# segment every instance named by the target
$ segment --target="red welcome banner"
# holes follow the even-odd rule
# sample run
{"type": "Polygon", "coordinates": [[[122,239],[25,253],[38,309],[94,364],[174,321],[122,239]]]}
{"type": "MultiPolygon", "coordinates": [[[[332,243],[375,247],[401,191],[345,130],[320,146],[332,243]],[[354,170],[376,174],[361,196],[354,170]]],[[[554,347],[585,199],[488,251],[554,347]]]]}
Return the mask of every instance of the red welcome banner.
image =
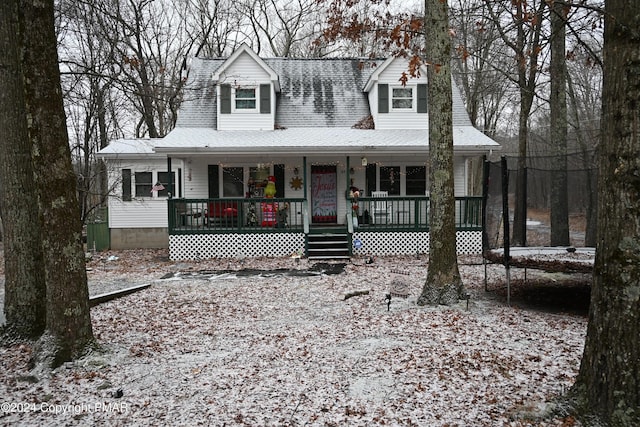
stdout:
{"type": "Polygon", "coordinates": [[[311,176],[312,221],[315,223],[335,223],[337,220],[337,178],[335,166],[326,166],[324,167],[312,167],[311,176]]]}

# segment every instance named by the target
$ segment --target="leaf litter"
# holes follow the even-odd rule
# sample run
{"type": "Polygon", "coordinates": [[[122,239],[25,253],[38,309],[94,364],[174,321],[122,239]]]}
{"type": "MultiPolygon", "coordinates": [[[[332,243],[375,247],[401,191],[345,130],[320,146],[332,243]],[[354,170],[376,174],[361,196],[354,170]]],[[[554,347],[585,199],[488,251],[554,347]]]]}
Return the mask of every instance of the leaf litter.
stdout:
{"type": "MultiPolygon", "coordinates": [[[[484,266],[462,260],[460,268],[470,299],[450,307],[420,307],[415,304],[427,274],[427,258],[383,256],[370,263],[355,258],[334,275],[308,261],[288,258],[170,262],[165,251],[112,251],[97,255],[87,264],[91,293],[143,283],[153,283],[148,289],[91,308],[93,328],[100,347],[76,361],[68,363],[38,381],[28,381],[31,345],[22,343],[1,347],[0,401],[31,405],[0,412],[0,425],[206,425],[287,426],[310,425],[333,426],[411,425],[416,426],[579,426],[571,417],[548,414],[554,400],[567,391],[576,377],[583,348],[587,321],[586,316],[506,306],[499,292],[484,292],[484,266]],[[400,281],[409,295],[405,298],[393,298],[389,307],[385,296],[400,281]],[[345,293],[368,290],[345,301],[345,293]]],[[[494,289],[503,289],[503,267],[488,265],[488,281],[494,289]]]]}

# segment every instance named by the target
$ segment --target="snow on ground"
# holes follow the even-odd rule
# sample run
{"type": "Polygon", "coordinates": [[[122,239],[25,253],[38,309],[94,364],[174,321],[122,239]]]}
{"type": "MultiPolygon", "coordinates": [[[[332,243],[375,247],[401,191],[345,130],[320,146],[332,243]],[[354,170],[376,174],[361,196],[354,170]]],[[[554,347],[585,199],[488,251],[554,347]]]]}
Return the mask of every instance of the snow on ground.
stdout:
{"type": "MultiPolygon", "coordinates": [[[[90,263],[89,280],[94,292],[151,282],[151,288],[92,308],[94,333],[102,347],[35,382],[26,365],[32,348],[26,343],[0,348],[0,404],[0,425],[201,425],[292,426],[303,425],[340,426],[405,425],[432,426],[545,426],[576,425],[571,418],[535,419],[530,414],[540,414],[554,398],[566,391],[576,376],[584,342],[586,317],[507,307],[495,293],[484,292],[484,266],[461,264],[461,272],[471,297],[468,309],[464,301],[453,307],[418,307],[415,303],[426,275],[426,260],[408,257],[378,258],[371,265],[355,258],[341,274],[287,275],[277,273],[243,275],[228,271],[218,276],[216,270],[262,269],[269,271],[285,268],[305,270],[314,264],[306,260],[272,259],[170,263],[162,251],[122,252],[98,256],[90,263]],[[410,289],[409,298],[392,298],[389,310],[385,298],[393,283],[404,282],[410,289]],[[369,293],[344,300],[345,293],[367,289],[369,293]],[[119,259],[106,261],[113,254],[119,259]]],[[[502,266],[488,266],[490,284],[495,288],[504,279],[502,266]]]]}

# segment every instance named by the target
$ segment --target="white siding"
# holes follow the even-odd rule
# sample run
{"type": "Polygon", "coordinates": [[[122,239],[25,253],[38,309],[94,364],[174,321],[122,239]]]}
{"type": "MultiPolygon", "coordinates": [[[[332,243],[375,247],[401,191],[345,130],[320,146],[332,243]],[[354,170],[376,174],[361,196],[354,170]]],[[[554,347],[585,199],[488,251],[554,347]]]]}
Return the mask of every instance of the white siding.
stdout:
{"type": "MultiPolygon", "coordinates": [[[[218,107],[218,130],[273,130],[275,117],[275,92],[271,83],[269,74],[247,53],[243,53],[231,64],[220,77],[219,84],[230,84],[232,87],[232,112],[229,114],[221,114],[218,107]],[[257,109],[252,112],[236,110],[234,101],[235,93],[235,86],[252,87],[256,89],[256,103],[257,109]],[[270,84],[271,88],[271,114],[260,114],[260,84],[270,84]]],[[[220,92],[218,89],[217,93],[218,101],[218,105],[220,105],[220,92]]]]}
{"type": "Polygon", "coordinates": [[[462,196],[466,196],[467,192],[467,178],[466,173],[467,167],[467,159],[462,157],[454,157],[454,182],[455,190],[454,194],[458,197],[462,196]]]}
{"type": "Polygon", "coordinates": [[[208,198],[209,194],[208,189],[208,164],[214,164],[215,160],[208,161],[207,158],[194,158],[186,161],[185,163],[187,171],[184,181],[184,198],[208,198]]]}
{"type": "MultiPolygon", "coordinates": [[[[119,161],[111,162],[109,183],[113,186],[113,193],[109,198],[109,228],[143,228],[168,227],[167,202],[167,197],[158,197],[154,194],[150,197],[141,197],[135,195],[135,172],[153,172],[153,183],[157,182],[157,172],[165,172],[167,168],[167,159],[153,159],[155,160],[119,161]],[[133,199],[129,201],[122,201],[122,169],[130,169],[132,174],[132,193],[133,199]]],[[[177,170],[183,167],[182,162],[176,161],[171,165],[176,179],[178,175],[177,170]]],[[[183,182],[185,173],[183,169],[183,182]]]]}
{"type": "Polygon", "coordinates": [[[109,204],[109,224],[110,228],[147,228],[168,227],[167,202],[167,198],[160,198],[144,200],[136,200],[129,202],[123,202],[121,199],[111,198],[109,204]]]}
{"type": "MultiPolygon", "coordinates": [[[[407,83],[406,88],[413,88],[413,95],[414,101],[412,111],[394,111],[390,108],[389,113],[378,114],[377,95],[377,86],[369,94],[369,99],[375,120],[376,129],[428,129],[428,115],[423,113],[419,115],[416,111],[417,89],[417,84],[427,84],[427,79],[425,74],[417,78],[410,78],[407,83]]],[[[391,63],[380,73],[379,77],[378,84],[389,84],[389,96],[391,100],[393,87],[402,87],[400,80],[403,72],[408,73],[408,62],[402,59],[397,59],[391,63]]]]}

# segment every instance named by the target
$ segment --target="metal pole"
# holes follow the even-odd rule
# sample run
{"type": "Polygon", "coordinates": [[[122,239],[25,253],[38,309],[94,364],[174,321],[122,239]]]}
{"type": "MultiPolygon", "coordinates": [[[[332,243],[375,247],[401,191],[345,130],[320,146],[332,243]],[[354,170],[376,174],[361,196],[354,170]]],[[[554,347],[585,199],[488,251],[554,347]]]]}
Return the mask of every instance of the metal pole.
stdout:
{"type": "Polygon", "coordinates": [[[502,183],[503,215],[503,235],[504,257],[503,261],[506,269],[507,289],[507,304],[510,305],[510,269],[509,265],[510,255],[510,232],[508,197],[508,171],[507,160],[505,156],[501,157],[502,175],[502,183]]]}
{"type": "Polygon", "coordinates": [[[490,171],[490,164],[485,154],[483,157],[483,174],[482,197],[483,195],[482,204],[481,220],[482,234],[482,249],[484,269],[484,281],[485,291],[488,291],[487,276],[487,267],[485,253],[489,248],[488,238],[486,226],[487,224],[487,218],[486,211],[488,200],[488,195],[490,171]]]}

